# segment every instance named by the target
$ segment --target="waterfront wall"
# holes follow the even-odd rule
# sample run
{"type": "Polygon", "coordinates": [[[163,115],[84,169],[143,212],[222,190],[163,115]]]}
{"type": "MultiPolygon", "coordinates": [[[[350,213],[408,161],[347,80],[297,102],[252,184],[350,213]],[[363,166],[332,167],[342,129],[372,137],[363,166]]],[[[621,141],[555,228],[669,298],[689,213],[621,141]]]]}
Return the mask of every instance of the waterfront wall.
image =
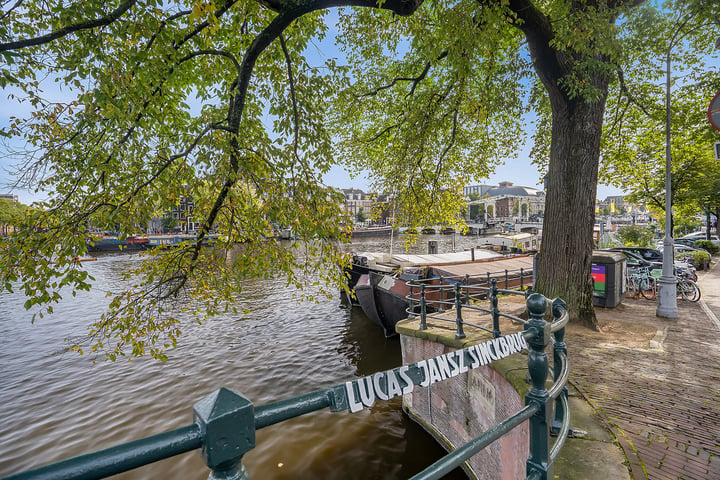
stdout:
{"type": "MultiPolygon", "coordinates": [[[[524,396],[528,389],[526,378],[527,366],[527,356],[517,353],[505,359],[474,369],[447,380],[435,383],[425,388],[418,388],[403,397],[403,408],[409,416],[421,425],[442,444],[450,450],[463,445],[523,408],[524,396]]],[[[513,480],[526,477],[526,463],[529,452],[529,422],[525,422],[471,458],[468,462],[470,471],[465,469],[471,478],[513,480]]],[[[483,332],[466,332],[467,338],[460,340],[455,339],[455,331],[453,323],[443,327],[429,325],[427,330],[419,331],[419,321],[405,320],[398,323],[396,328],[401,338],[403,364],[409,364],[488,340],[493,337],[483,332]]]]}

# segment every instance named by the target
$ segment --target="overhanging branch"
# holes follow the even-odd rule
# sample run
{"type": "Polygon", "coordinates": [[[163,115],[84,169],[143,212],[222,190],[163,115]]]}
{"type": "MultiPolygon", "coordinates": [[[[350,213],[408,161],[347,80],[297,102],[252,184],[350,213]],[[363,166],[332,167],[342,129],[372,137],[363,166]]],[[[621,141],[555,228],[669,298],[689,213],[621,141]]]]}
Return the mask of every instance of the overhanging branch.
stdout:
{"type": "Polygon", "coordinates": [[[116,9],[105,16],[90,20],[83,20],[54,31],[48,34],[33,38],[0,44],[0,51],[11,51],[44,44],[51,42],[72,33],[83,30],[87,30],[109,25],[118,19],[130,9],[136,2],[136,0],[126,0],[119,5],[116,9]]]}
{"type": "MultiPolygon", "coordinates": [[[[422,72],[418,75],[414,77],[396,77],[388,84],[384,85],[364,94],[360,95],[360,98],[377,95],[380,92],[391,88],[400,82],[411,82],[412,85],[410,90],[406,96],[407,97],[413,94],[417,86],[422,80],[426,78],[432,66],[432,62],[427,62],[422,72]]],[[[442,60],[444,58],[448,55],[448,51],[446,50],[439,55],[435,60],[436,61],[442,60]]]]}

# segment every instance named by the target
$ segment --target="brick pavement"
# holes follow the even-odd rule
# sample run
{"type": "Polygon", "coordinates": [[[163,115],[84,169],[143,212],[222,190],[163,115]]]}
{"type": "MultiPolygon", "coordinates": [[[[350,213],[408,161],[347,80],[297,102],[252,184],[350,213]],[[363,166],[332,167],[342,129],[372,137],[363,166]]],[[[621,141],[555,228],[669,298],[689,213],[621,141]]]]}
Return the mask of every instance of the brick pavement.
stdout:
{"type": "Polygon", "coordinates": [[[615,321],[645,327],[651,332],[655,328],[655,338],[649,342],[637,342],[632,331],[611,341],[601,336],[578,335],[570,331],[567,337],[571,367],[571,381],[604,419],[624,450],[633,479],[670,480],[682,479],[705,480],[720,479],[720,329],[705,313],[700,305],[678,300],[679,319],[662,319],[655,316],[656,302],[642,299],[625,299],[622,309],[601,309],[615,321]]]}

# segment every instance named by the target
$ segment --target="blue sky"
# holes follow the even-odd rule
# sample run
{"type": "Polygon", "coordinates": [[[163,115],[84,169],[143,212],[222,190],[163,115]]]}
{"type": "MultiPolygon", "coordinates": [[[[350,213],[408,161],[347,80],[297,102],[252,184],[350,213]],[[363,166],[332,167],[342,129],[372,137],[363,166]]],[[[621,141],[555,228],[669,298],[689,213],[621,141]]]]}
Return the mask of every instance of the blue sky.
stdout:
{"type": "MultiPolygon", "coordinates": [[[[10,151],[18,149],[22,147],[22,143],[19,143],[17,138],[10,141],[4,137],[0,137],[0,193],[12,193],[17,194],[21,203],[30,204],[38,198],[30,192],[11,188],[13,179],[10,173],[17,160],[8,156],[10,151]]],[[[17,94],[17,89],[10,88],[0,89],[0,128],[5,128],[9,127],[11,117],[23,118],[29,116],[31,109],[27,103],[20,103],[15,99],[9,99],[8,97],[13,94],[17,94]]]]}

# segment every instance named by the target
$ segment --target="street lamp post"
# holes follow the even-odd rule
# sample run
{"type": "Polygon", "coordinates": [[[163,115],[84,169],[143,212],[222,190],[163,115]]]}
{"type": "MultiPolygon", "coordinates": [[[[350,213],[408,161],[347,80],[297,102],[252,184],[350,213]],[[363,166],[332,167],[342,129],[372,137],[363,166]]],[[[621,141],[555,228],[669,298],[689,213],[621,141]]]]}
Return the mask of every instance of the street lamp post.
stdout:
{"type": "Polygon", "coordinates": [[[673,318],[678,318],[677,301],[677,279],[674,274],[674,244],[672,228],[671,170],[671,67],[671,50],[675,39],[680,30],[679,28],[669,43],[666,60],[666,149],[665,172],[665,230],[663,254],[662,274],[657,283],[657,304],[656,315],[660,317],[673,318]]]}

